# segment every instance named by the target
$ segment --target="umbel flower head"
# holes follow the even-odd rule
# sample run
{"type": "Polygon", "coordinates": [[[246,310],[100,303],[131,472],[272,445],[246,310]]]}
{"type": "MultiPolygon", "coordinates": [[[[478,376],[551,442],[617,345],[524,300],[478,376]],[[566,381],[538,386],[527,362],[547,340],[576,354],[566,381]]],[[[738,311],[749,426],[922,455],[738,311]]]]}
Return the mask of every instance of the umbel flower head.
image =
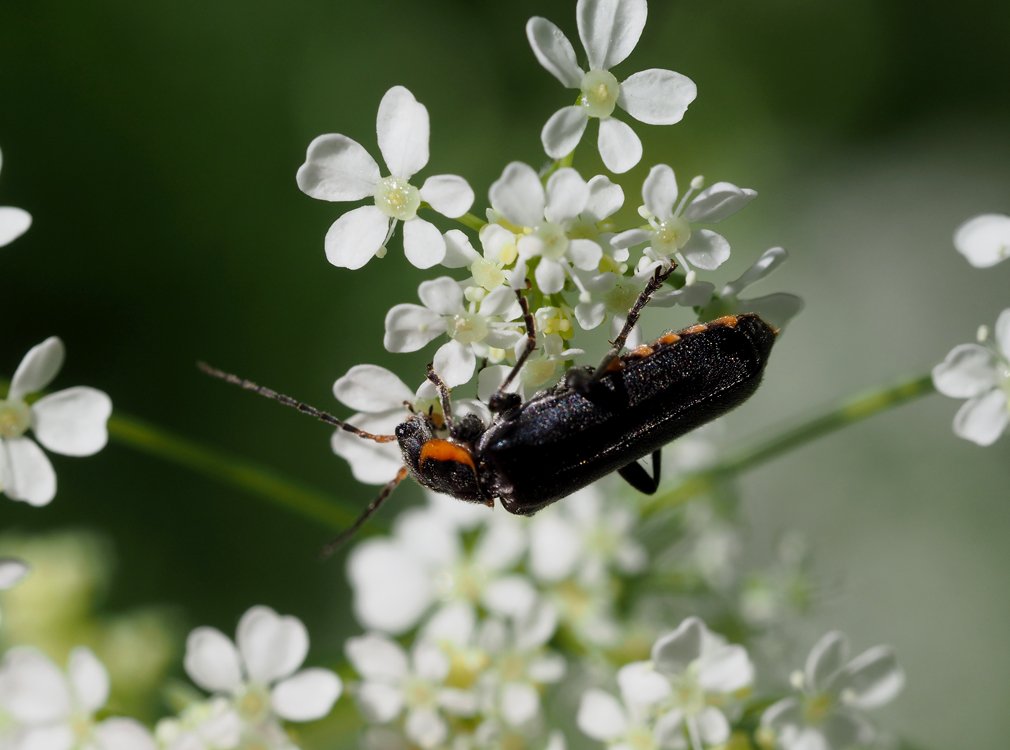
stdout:
{"type": "MultiPolygon", "coordinates": [[[[32,219],[30,214],[22,209],[13,207],[0,206],[0,248],[12,242],[25,232],[30,227],[32,219]]],[[[2,153],[0,153],[0,167],[2,167],[2,153]]]]}
{"type": "Polygon", "coordinates": [[[39,506],[49,503],[56,494],[56,476],[51,464],[37,443],[25,435],[30,428],[43,447],[56,453],[73,456],[90,456],[102,449],[108,440],[106,424],[111,413],[111,401],[105,393],[90,387],[74,387],[44,396],[32,404],[28,404],[27,397],[45,388],[55,377],[62,365],[65,354],[64,346],[60,339],[52,336],[29,351],[16,370],[6,397],[0,400],[0,489],[11,498],[39,506]]]}

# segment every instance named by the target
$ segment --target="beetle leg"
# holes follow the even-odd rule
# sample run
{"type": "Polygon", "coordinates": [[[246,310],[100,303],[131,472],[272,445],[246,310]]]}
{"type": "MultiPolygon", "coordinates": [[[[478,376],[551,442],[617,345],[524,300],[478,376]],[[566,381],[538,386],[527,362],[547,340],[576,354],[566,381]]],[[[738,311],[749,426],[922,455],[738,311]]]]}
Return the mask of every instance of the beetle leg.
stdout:
{"type": "Polygon", "coordinates": [[[526,333],[526,344],[515,364],[497,390],[491,397],[489,401],[489,406],[493,412],[503,411],[513,405],[516,399],[507,397],[506,389],[518,374],[528,358],[536,347],[536,334],[534,320],[529,308],[528,302],[520,290],[514,290],[522,310],[526,333]]]}
{"type": "Polygon", "coordinates": [[[379,435],[364,431],[326,412],[320,410],[310,405],[233,374],[216,369],[203,362],[198,362],[196,366],[206,374],[281,403],[319,420],[365,439],[379,443],[396,442],[396,435],[379,435]]]}
{"type": "Polygon", "coordinates": [[[342,545],[355,534],[358,530],[392,493],[398,485],[408,474],[407,466],[402,466],[394,478],[383,487],[379,494],[356,519],[353,524],[330,541],[321,549],[319,556],[321,560],[329,557],[342,545]]]}
{"type": "Polygon", "coordinates": [[[435,371],[431,362],[427,367],[427,379],[434,384],[438,391],[443,414],[443,418],[445,425],[451,432],[453,424],[451,398],[449,388],[435,371]]]}
{"type": "Polygon", "coordinates": [[[639,295],[629,312],[624,325],[618,336],[612,341],[612,348],[604,358],[595,372],[593,379],[597,380],[607,372],[608,367],[620,354],[632,330],[637,323],[641,312],[648,303],[655,292],[659,289],[675,268],[676,264],[671,264],[669,268],[665,269],[658,267],[646,286],[639,295]]]}
{"type": "Polygon", "coordinates": [[[657,450],[652,453],[652,476],[650,477],[644,468],[636,461],[619,469],[617,473],[639,492],[650,495],[655,493],[659,486],[661,466],[661,450],[657,450]]]}

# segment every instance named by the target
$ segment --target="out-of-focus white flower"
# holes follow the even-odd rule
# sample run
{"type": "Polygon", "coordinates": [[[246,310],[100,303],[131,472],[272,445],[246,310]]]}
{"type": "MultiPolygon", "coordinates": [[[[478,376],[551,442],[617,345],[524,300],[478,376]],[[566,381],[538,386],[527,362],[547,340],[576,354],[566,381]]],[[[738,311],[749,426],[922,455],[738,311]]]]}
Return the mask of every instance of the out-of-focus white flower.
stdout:
{"type": "Polygon", "coordinates": [[[955,347],[932,372],[933,384],[939,392],[949,397],[967,399],[955,415],[953,426],[954,434],[983,446],[994,444],[1010,423],[1010,307],[998,316],[995,328],[995,341],[993,345],[965,344],[955,347]]]}
{"type": "Polygon", "coordinates": [[[674,257],[688,273],[687,287],[693,284],[692,266],[705,270],[715,270],[730,257],[730,245],[723,236],[711,230],[695,228],[697,224],[718,222],[739,211],[757,195],[755,190],[739,187],[727,182],[717,182],[704,190],[702,177],[692,179],[689,190],[680,197],[674,172],[668,165],[653,166],[643,184],[642,195],[644,204],[638,211],[649,223],[650,229],[631,229],[616,235],[612,241],[615,246],[631,247],[646,242],[650,243],[639,265],[638,275],[649,274],[656,264],[668,265],[674,257]]]}
{"type": "Polygon", "coordinates": [[[353,209],[339,218],[327,232],[325,243],[327,259],[335,266],[358,269],[376,255],[382,255],[398,221],[404,222],[404,251],[409,261],[418,268],[429,268],[441,262],[446,254],[446,242],[434,224],[416,216],[422,200],[440,214],[453,218],[461,216],[469,210],[474,198],[473,191],[462,177],[454,175],[429,176],[418,190],[409,180],[428,163],[429,155],[429,117],[426,108],[403,86],[395,86],[387,91],[379,105],[376,126],[379,147],[391,175],[382,177],[379,165],[359,143],[343,135],[329,134],[317,137],[309,145],[305,162],[297,172],[298,187],[311,197],[332,202],[353,201],[373,196],[374,204],[353,209]]]}
{"type": "MultiPolygon", "coordinates": [[[[31,215],[22,209],[13,207],[0,206],[0,247],[7,245],[19,237],[30,227],[32,220],[31,215]]],[[[2,167],[2,153],[0,153],[0,167],[2,167]]]]}
{"type": "Polygon", "coordinates": [[[223,698],[216,698],[211,700],[192,704],[185,709],[179,717],[160,720],[155,729],[155,736],[161,750],[231,750],[237,748],[242,737],[242,722],[238,714],[228,700],[223,698]]]}
{"type": "Polygon", "coordinates": [[[865,745],[873,741],[875,732],[860,712],[879,707],[893,700],[903,688],[904,676],[891,649],[884,646],[875,647],[850,660],[848,640],[840,632],[830,632],[815,645],[807,659],[804,671],[795,673],[793,682],[802,695],[784,699],[770,706],[762,715],[762,727],[774,735],[779,745],[786,750],[841,750],[857,745],[865,745]]]}
{"type": "Polygon", "coordinates": [[[24,561],[14,558],[0,558],[0,590],[6,590],[11,588],[21,581],[29,573],[29,567],[24,561]]]}
{"type": "Polygon", "coordinates": [[[12,725],[8,730],[4,747],[10,750],[71,750],[79,747],[88,750],[155,750],[155,743],[149,732],[137,722],[127,718],[108,718],[96,723],[94,716],[105,706],[109,693],[109,677],[104,667],[88,648],[75,648],[70,655],[66,675],[42,652],[30,647],[17,647],[8,651],[0,664],[0,711],[12,725]]]}
{"type": "Polygon", "coordinates": [[[50,337],[29,351],[16,370],[6,397],[0,400],[0,488],[10,498],[38,506],[48,504],[56,494],[56,475],[50,462],[36,442],[25,436],[31,428],[40,444],[52,452],[72,456],[86,456],[99,452],[107,442],[106,424],[111,413],[111,401],[106,394],[94,388],[79,386],[52,393],[29,405],[26,397],[43,389],[51,382],[61,367],[66,353],[60,338],[50,337]]]}
{"type": "Polygon", "coordinates": [[[578,31],[590,65],[588,73],[578,66],[572,44],[556,25],[544,18],[534,17],[526,24],[527,35],[534,53],[541,65],[565,86],[581,92],[578,103],[558,110],[546,123],[541,134],[544,149],[550,157],[558,159],[572,152],[580,141],[590,118],[600,119],[598,147],[605,166],[615,173],[625,172],[637,164],[642,156],[642,143],[630,127],[612,115],[618,105],[634,118],[648,124],[668,125],[679,122],[698,92],[694,82],[679,73],[661,69],[651,69],[635,73],[620,83],[610,70],[628,57],[637,44],[645,25],[647,13],[647,0],[579,0],[576,9],[578,31]]]}
{"type": "Polygon", "coordinates": [[[384,346],[391,352],[409,352],[418,350],[442,334],[451,338],[436,351],[433,360],[434,369],[449,387],[467,383],[473,376],[478,356],[485,356],[489,347],[504,349],[512,346],[521,335],[513,321],[521,315],[521,309],[513,291],[507,287],[500,287],[489,293],[476,287],[468,289],[481,292],[469,300],[464,300],[464,286],[447,276],[420,283],[418,293],[423,305],[399,304],[390,309],[385,318],[384,346]]]}
{"type": "Polygon", "coordinates": [[[651,694],[643,691],[640,684],[643,671],[639,664],[624,666],[618,673],[618,680],[622,701],[602,690],[590,689],[584,693],[581,699],[576,719],[579,729],[591,738],[606,743],[608,750],[658,750],[671,746],[670,738],[664,728],[656,724],[654,714],[656,701],[666,695],[665,683],[653,673],[651,694]]]}
{"type": "Polygon", "coordinates": [[[314,720],[327,716],[342,690],[342,683],[336,674],[327,669],[313,668],[298,671],[308,652],[308,635],[302,622],[293,616],[281,616],[266,606],[254,606],[243,615],[238,626],[236,644],[218,630],[208,627],[196,628],[187,638],[184,666],[191,679],[204,690],[227,698],[242,721],[244,734],[252,734],[270,741],[270,747],[284,747],[286,741],[278,725],[278,719],[301,722],[314,720]]]}
{"type": "Polygon", "coordinates": [[[956,248],[968,261],[973,266],[979,268],[991,267],[1010,256],[1010,216],[995,214],[985,214],[973,218],[960,225],[954,234],[954,243],[956,248]]]}
{"type": "Polygon", "coordinates": [[[752,266],[745,271],[740,277],[724,286],[715,298],[702,312],[702,317],[707,320],[727,315],[745,312],[756,313],[773,326],[782,328],[803,309],[804,303],[800,297],[786,293],[776,293],[748,299],[740,299],[739,295],[747,287],[766,277],[788,258],[788,254],[782,247],[774,247],[765,251],[752,266]]]}

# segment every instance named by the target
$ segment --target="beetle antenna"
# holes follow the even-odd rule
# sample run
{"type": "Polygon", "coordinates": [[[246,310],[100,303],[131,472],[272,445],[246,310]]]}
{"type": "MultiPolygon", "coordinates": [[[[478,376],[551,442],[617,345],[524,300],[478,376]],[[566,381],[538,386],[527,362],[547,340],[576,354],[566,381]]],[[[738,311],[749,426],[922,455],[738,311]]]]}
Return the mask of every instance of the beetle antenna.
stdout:
{"type": "Polygon", "coordinates": [[[379,508],[395,489],[406,477],[408,473],[407,466],[402,466],[394,478],[384,486],[379,494],[358,517],[351,526],[327,543],[321,550],[319,554],[320,561],[328,558],[357,532],[360,528],[379,508]]]}
{"type": "Polygon", "coordinates": [[[641,312],[651,299],[653,295],[676,268],[676,264],[672,263],[669,268],[656,267],[655,272],[630,309],[624,325],[618,336],[612,341],[612,348],[604,358],[600,365],[596,370],[595,374],[597,378],[606,372],[608,365],[618,356],[625,345],[627,339],[639,319],[641,312]]]}
{"type": "Polygon", "coordinates": [[[522,311],[526,335],[526,343],[515,364],[499,387],[492,399],[496,397],[500,398],[517,375],[528,358],[536,347],[536,334],[534,321],[527,299],[518,288],[515,292],[522,311]]]}
{"type": "Polygon", "coordinates": [[[443,418],[446,426],[451,432],[453,423],[451,399],[449,388],[441,378],[435,371],[432,362],[427,365],[427,379],[434,384],[438,391],[443,414],[443,418]]]}
{"type": "Polygon", "coordinates": [[[396,440],[396,435],[379,435],[367,432],[362,430],[310,405],[241,377],[215,368],[203,362],[197,362],[198,368],[206,374],[210,376],[240,387],[281,403],[319,420],[365,439],[380,443],[392,442],[396,440]]]}

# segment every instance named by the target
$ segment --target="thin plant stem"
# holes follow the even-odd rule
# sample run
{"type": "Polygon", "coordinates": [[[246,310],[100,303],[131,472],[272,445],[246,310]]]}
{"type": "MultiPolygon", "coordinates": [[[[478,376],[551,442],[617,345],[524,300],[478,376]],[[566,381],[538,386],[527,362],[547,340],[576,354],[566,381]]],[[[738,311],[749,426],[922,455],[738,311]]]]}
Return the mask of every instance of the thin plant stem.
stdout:
{"type": "Polygon", "coordinates": [[[455,220],[466,227],[478,232],[488,223],[472,213],[467,213],[458,217],[455,220]]]}
{"type": "Polygon", "coordinates": [[[679,505],[698,495],[713,489],[717,484],[820,437],[934,392],[931,375],[925,374],[856,396],[810,419],[786,428],[769,438],[730,454],[708,468],[689,475],[671,489],[647,499],[643,506],[643,513],[649,515],[659,510],[679,505]]]}

